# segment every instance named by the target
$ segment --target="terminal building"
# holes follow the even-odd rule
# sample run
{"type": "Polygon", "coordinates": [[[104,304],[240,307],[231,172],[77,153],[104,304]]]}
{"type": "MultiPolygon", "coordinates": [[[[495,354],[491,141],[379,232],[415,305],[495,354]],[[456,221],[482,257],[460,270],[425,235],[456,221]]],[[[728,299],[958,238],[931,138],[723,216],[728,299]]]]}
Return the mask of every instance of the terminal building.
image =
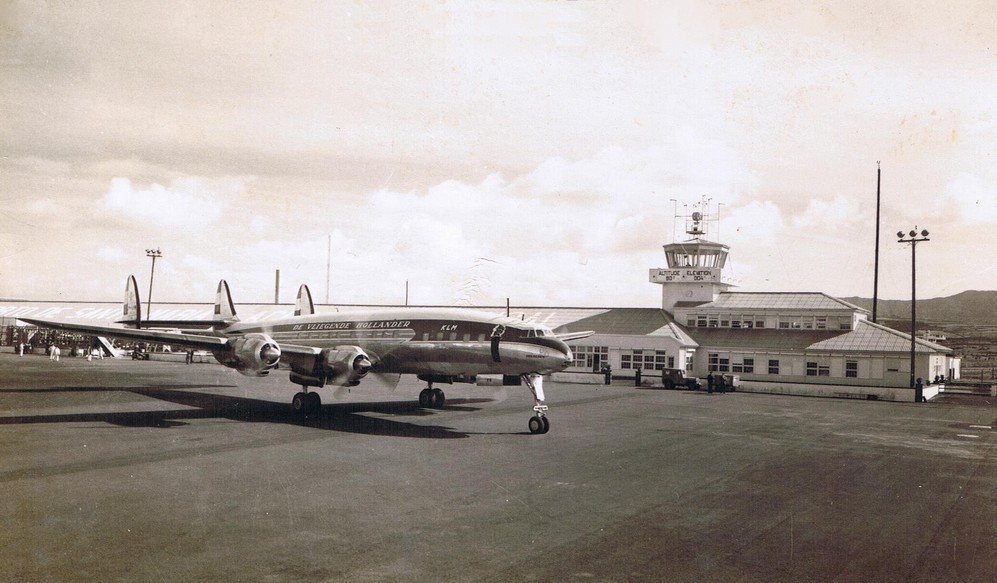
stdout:
{"type": "MultiPolygon", "coordinates": [[[[661,286],[661,308],[607,308],[539,307],[514,308],[511,315],[544,324],[558,331],[592,331],[596,333],[571,345],[575,365],[551,379],[580,382],[602,382],[607,368],[615,379],[635,379],[640,372],[642,383],[661,386],[666,372],[679,369],[689,376],[704,378],[710,373],[738,378],[740,391],[914,401],[911,378],[922,378],[924,398],[932,398],[943,388],[945,380],[959,379],[960,360],[949,348],[925,339],[916,338],[912,371],[910,335],[870,321],[867,310],[820,292],[755,293],[735,291],[723,278],[729,247],[706,239],[704,216],[696,212],[686,220],[687,241],[663,245],[667,267],[650,269],[649,282],[661,286]]],[[[0,318],[4,318],[3,344],[30,340],[31,333],[17,323],[17,317],[114,321],[120,317],[120,304],[100,303],[0,301],[0,318]]],[[[154,319],[211,319],[213,304],[155,304],[149,316],[154,319]]],[[[238,304],[239,316],[244,321],[264,321],[292,316],[293,306],[282,304],[238,304]]],[[[318,312],[384,306],[317,305],[318,312]]]]}
{"type": "Polygon", "coordinates": [[[704,377],[710,373],[740,377],[740,390],[763,392],[913,401],[912,378],[921,379],[925,398],[935,397],[946,379],[958,379],[960,361],[948,347],[922,339],[915,340],[913,372],[911,368],[911,336],[870,321],[867,310],[820,292],[751,293],[734,291],[722,280],[729,250],[726,245],[706,240],[703,215],[694,212],[687,224],[688,241],[664,245],[667,268],[650,269],[649,281],[662,286],[662,309],[615,309],[571,323],[571,329],[592,329],[598,333],[573,346],[577,365],[571,371],[596,371],[607,365],[617,374],[635,376],[638,366],[645,376],[666,368],[678,368],[693,376],[704,377]]]}

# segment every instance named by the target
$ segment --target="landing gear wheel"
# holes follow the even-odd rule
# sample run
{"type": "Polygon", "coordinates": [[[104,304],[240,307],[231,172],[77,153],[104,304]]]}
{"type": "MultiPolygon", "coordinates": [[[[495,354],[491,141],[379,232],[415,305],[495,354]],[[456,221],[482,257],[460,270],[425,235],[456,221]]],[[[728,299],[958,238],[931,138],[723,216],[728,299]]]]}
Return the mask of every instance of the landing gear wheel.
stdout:
{"type": "Polygon", "coordinates": [[[434,408],[441,409],[444,407],[445,401],[445,393],[441,389],[435,388],[431,391],[430,400],[431,404],[430,406],[434,408]]]}
{"type": "Polygon", "coordinates": [[[308,393],[298,392],[292,397],[291,406],[295,413],[302,414],[306,413],[308,411],[310,398],[308,393]]]}
{"type": "Polygon", "coordinates": [[[308,413],[317,413],[321,408],[321,396],[317,393],[312,392],[306,394],[308,398],[308,413]]]}
{"type": "Polygon", "coordinates": [[[420,391],[419,398],[419,403],[420,407],[427,408],[431,407],[432,401],[432,390],[427,388],[420,391]]]}
{"type": "Polygon", "coordinates": [[[543,417],[538,415],[530,418],[529,423],[529,429],[532,434],[546,434],[549,430],[549,421],[545,416],[543,417]]]}

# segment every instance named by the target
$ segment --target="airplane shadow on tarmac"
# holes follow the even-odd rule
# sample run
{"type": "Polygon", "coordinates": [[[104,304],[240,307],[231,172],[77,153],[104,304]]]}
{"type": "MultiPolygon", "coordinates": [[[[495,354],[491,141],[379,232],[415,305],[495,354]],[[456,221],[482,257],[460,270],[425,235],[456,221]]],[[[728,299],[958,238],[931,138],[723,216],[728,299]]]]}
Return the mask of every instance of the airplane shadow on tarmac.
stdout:
{"type": "MultiPolygon", "coordinates": [[[[366,402],[323,404],[317,413],[305,416],[294,412],[289,404],[239,397],[199,392],[191,389],[203,388],[218,389],[218,385],[167,385],[158,386],[109,388],[77,386],[34,389],[5,389],[0,392],[48,393],[53,392],[130,392],[159,400],[194,408],[190,409],[117,412],[75,413],[0,417],[0,425],[44,423],[103,422],[124,427],[174,428],[188,425],[183,420],[214,418],[223,418],[235,421],[279,423],[332,431],[387,436],[441,439],[465,438],[470,435],[441,426],[416,424],[363,415],[369,413],[398,416],[426,417],[438,412],[420,407],[415,401],[391,402],[366,402]]],[[[490,399],[449,399],[443,410],[475,411],[481,409],[470,405],[490,402],[490,399]]]]}

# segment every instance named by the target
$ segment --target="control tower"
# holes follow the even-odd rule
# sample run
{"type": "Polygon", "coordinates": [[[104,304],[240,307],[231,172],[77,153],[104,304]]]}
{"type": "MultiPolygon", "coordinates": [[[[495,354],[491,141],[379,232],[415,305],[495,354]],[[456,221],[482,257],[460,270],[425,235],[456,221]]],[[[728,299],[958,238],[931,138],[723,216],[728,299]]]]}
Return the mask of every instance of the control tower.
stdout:
{"type": "Polygon", "coordinates": [[[662,308],[669,313],[674,313],[675,307],[681,303],[688,305],[707,303],[716,300],[719,295],[732,286],[721,281],[722,271],[726,263],[729,249],[727,245],[706,240],[707,225],[710,221],[709,216],[697,211],[685,217],[685,232],[691,238],[686,241],[663,245],[668,267],[667,269],[650,269],[649,281],[662,285],[662,308]]]}

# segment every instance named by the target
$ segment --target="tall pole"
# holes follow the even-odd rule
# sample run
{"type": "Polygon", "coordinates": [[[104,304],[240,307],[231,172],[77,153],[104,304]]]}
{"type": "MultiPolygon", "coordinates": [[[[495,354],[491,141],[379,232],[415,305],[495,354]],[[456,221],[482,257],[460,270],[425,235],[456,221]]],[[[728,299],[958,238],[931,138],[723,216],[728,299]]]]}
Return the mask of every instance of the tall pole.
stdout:
{"type": "Polygon", "coordinates": [[[915,402],[920,402],[919,396],[916,390],[915,368],[916,358],[915,352],[916,338],[916,247],[916,241],[911,241],[912,261],[912,272],[911,285],[912,289],[911,296],[911,341],[910,356],[911,366],[910,387],[915,389],[915,402]]]}
{"type": "Polygon", "coordinates": [[[921,402],[923,398],[923,384],[916,379],[916,286],[916,245],[920,242],[929,241],[928,237],[929,233],[926,229],[922,229],[919,233],[916,226],[908,233],[909,237],[905,239],[905,233],[901,231],[897,233],[900,243],[910,243],[912,252],[912,271],[911,284],[912,288],[911,297],[911,336],[910,359],[910,388],[914,389],[914,396],[915,402],[921,402]]]}
{"type": "Polygon", "coordinates": [[[152,258],[152,265],[150,277],[150,282],[148,294],[146,315],[147,323],[150,319],[151,313],[151,300],[153,283],[154,279],[155,263],[157,258],[162,257],[162,252],[158,249],[147,249],[146,252],[147,256],[152,258]]]}
{"type": "Polygon", "coordinates": [[[876,203],[875,248],[874,275],[874,288],[872,308],[872,321],[877,323],[878,286],[879,261],[880,241],[880,194],[881,172],[880,162],[877,160],[877,180],[876,203]]]}
{"type": "Polygon", "coordinates": [[[331,233],[327,239],[327,269],[325,302],[328,306],[329,302],[329,289],[330,285],[331,263],[331,233]]]}

